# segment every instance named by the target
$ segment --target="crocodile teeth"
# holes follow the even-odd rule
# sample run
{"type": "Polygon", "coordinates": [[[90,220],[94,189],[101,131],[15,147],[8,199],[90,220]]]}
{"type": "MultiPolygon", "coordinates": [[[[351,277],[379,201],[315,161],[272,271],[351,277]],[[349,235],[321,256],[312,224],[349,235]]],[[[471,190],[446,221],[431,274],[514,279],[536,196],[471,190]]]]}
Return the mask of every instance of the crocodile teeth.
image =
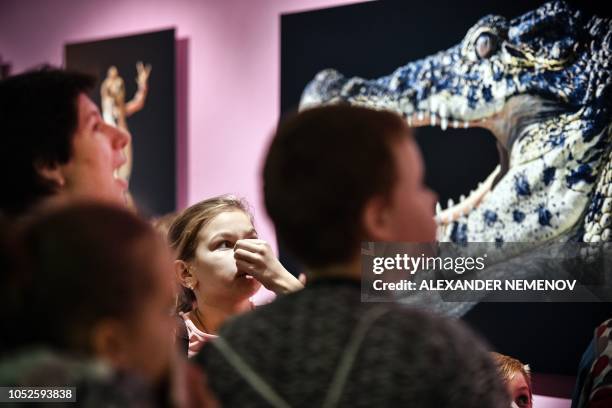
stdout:
{"type": "Polygon", "coordinates": [[[458,128],[459,126],[459,122],[458,120],[454,120],[452,123],[453,128],[458,128]]]}
{"type": "Polygon", "coordinates": [[[443,117],[447,117],[448,116],[448,112],[447,108],[445,104],[441,104],[438,108],[438,112],[439,116],[443,117]]]}
{"type": "Polygon", "coordinates": [[[435,126],[437,122],[437,118],[435,114],[431,114],[430,119],[430,124],[431,126],[435,126]]]}
{"type": "Polygon", "coordinates": [[[440,126],[442,130],[446,130],[448,126],[448,122],[447,118],[443,117],[440,120],[440,126]]]}
{"type": "Polygon", "coordinates": [[[448,199],[448,204],[447,202],[448,208],[455,206],[454,205],[454,201],[452,199],[448,199]]]}
{"type": "Polygon", "coordinates": [[[446,230],[446,226],[444,225],[440,225],[437,230],[437,235],[438,239],[439,239],[445,236],[446,230]]]}
{"type": "Polygon", "coordinates": [[[412,116],[408,116],[407,119],[408,126],[412,127],[412,121],[413,123],[412,116]]]}
{"type": "Polygon", "coordinates": [[[469,122],[468,121],[464,121],[463,124],[463,126],[466,130],[469,126],[469,122]]]}
{"type": "Polygon", "coordinates": [[[424,119],[424,112],[420,111],[419,113],[418,111],[417,118],[420,121],[424,119]]]}
{"type": "Polygon", "coordinates": [[[435,100],[431,100],[430,103],[430,111],[432,114],[436,112],[438,109],[438,105],[436,101],[435,100]]]}
{"type": "Polygon", "coordinates": [[[436,205],[436,210],[435,208],[436,215],[437,215],[442,212],[442,208],[440,202],[437,202],[436,205]]]}
{"type": "Polygon", "coordinates": [[[460,202],[464,201],[466,197],[465,195],[461,195],[459,199],[460,202]]]}

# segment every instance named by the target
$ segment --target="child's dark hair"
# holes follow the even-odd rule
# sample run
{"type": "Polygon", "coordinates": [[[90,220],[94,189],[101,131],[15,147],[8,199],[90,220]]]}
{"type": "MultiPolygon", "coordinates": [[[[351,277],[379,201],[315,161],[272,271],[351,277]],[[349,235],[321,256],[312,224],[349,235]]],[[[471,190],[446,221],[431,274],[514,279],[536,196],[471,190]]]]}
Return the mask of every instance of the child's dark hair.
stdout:
{"type": "Polygon", "coordinates": [[[0,204],[0,211],[12,216],[22,214],[46,196],[55,194],[57,186],[40,175],[37,166],[64,164],[72,158],[72,140],[78,125],[78,96],[82,93],[86,94],[92,90],[95,84],[95,78],[81,73],[66,71],[49,67],[42,68],[0,80],[0,149],[3,153],[3,157],[0,161],[0,173],[12,176],[5,178],[0,204]]]}
{"type": "Polygon", "coordinates": [[[13,348],[43,346],[57,350],[89,354],[91,329],[102,319],[108,318],[126,321],[136,316],[144,301],[155,289],[156,280],[152,278],[148,256],[155,240],[161,240],[150,225],[125,209],[99,204],[89,203],[71,205],[48,213],[28,221],[22,228],[19,235],[20,250],[25,260],[17,285],[13,289],[19,294],[13,298],[21,300],[10,305],[14,320],[20,322],[17,329],[9,333],[7,346],[13,348]]]}
{"type": "Polygon", "coordinates": [[[389,112],[345,105],[336,105],[315,108],[291,115],[278,126],[266,157],[263,171],[264,197],[267,211],[275,225],[279,239],[289,251],[308,267],[314,268],[346,262],[357,254],[364,234],[361,216],[367,201],[376,196],[388,198],[396,182],[396,168],[393,150],[395,144],[411,135],[410,130],[405,122],[399,115],[389,112]]]}

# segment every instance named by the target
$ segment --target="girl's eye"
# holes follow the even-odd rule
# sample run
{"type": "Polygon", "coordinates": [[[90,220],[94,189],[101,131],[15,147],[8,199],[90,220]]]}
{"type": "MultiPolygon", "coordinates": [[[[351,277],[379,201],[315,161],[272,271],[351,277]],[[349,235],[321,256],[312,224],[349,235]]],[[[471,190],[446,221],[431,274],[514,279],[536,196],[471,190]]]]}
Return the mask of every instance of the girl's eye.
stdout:
{"type": "Polygon", "coordinates": [[[224,240],[217,245],[216,249],[233,249],[233,243],[228,240],[224,240]]]}
{"type": "Polygon", "coordinates": [[[518,406],[521,407],[527,407],[529,403],[529,397],[525,395],[520,395],[522,396],[517,397],[515,401],[518,406]]]}

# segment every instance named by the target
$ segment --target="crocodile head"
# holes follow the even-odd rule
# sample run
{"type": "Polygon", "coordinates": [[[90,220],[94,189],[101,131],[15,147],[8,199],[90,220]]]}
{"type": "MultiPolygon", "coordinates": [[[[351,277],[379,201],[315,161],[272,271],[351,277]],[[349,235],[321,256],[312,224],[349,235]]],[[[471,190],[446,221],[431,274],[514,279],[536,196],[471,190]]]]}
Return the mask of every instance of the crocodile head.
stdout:
{"type": "Polygon", "coordinates": [[[370,80],[354,77],[348,78],[333,70],[322,71],[307,85],[299,107],[341,102],[392,110],[403,115],[410,126],[481,127],[489,129],[497,139],[501,162],[492,174],[456,205],[437,210],[440,240],[458,242],[542,242],[558,237],[573,237],[587,241],[599,239],[610,240],[610,219],[601,220],[612,208],[612,190],[608,201],[607,185],[612,177],[612,169],[608,175],[612,101],[612,21],[595,17],[588,19],[562,2],[550,2],[513,20],[493,15],[486,16],[469,29],[463,40],[452,48],[404,65],[388,76],[370,80]]]}

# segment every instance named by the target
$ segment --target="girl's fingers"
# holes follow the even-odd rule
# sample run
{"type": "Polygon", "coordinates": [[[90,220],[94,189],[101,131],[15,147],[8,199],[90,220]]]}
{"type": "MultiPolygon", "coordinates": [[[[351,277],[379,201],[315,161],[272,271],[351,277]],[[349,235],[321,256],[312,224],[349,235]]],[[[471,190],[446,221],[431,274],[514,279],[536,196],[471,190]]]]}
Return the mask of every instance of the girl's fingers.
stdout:
{"type": "Polygon", "coordinates": [[[249,274],[251,274],[256,270],[254,265],[251,263],[241,260],[237,260],[236,263],[238,271],[245,272],[249,274]]]}
{"type": "Polygon", "coordinates": [[[259,253],[263,255],[267,248],[267,242],[263,240],[257,239],[244,239],[236,241],[235,250],[239,249],[243,249],[252,252],[259,253]]]}
{"type": "Polygon", "coordinates": [[[248,262],[252,262],[252,263],[256,262],[260,259],[258,254],[248,250],[242,249],[238,249],[234,251],[234,258],[237,260],[242,260],[248,262]]]}

